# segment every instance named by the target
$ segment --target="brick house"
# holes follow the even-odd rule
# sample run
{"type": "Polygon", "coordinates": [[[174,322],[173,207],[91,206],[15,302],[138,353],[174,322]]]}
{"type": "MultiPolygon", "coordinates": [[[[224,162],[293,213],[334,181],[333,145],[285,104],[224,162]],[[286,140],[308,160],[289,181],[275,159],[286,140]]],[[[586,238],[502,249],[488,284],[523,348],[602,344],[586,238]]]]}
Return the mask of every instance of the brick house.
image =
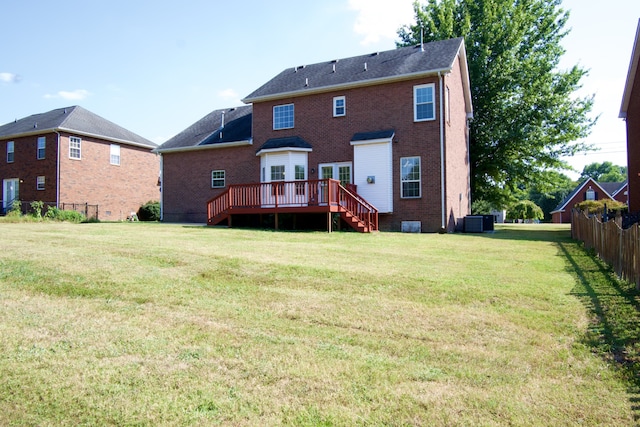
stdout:
{"type": "Polygon", "coordinates": [[[640,20],[639,22],[633,48],[619,116],[626,121],[627,143],[628,197],[628,202],[629,212],[633,213],[640,212],[640,65],[640,20]]]}
{"type": "Polygon", "coordinates": [[[586,200],[614,200],[627,204],[627,182],[618,183],[606,182],[597,182],[591,178],[588,179],[576,186],[576,187],[551,213],[553,223],[571,223],[571,211],[574,206],[586,200]]]}
{"type": "Polygon", "coordinates": [[[164,144],[157,151],[162,154],[163,221],[189,220],[215,223],[230,223],[235,215],[328,212],[327,223],[331,223],[331,214],[339,214],[346,223],[362,225],[358,231],[385,230],[451,231],[462,226],[462,218],[470,213],[470,172],[468,142],[468,121],[472,116],[470,86],[463,38],[448,40],[286,69],[242,100],[249,106],[213,112],[164,144]],[[376,219],[367,222],[365,216],[376,219]]]}
{"type": "Polygon", "coordinates": [[[10,207],[15,199],[23,202],[42,201],[51,206],[61,207],[68,204],[98,205],[98,218],[102,220],[124,220],[146,202],[159,199],[158,175],[159,169],[159,158],[152,150],[158,145],[79,106],[72,106],[26,117],[0,126],[0,150],[5,153],[5,158],[0,160],[0,179],[2,183],[2,204],[3,212],[10,207]]]}

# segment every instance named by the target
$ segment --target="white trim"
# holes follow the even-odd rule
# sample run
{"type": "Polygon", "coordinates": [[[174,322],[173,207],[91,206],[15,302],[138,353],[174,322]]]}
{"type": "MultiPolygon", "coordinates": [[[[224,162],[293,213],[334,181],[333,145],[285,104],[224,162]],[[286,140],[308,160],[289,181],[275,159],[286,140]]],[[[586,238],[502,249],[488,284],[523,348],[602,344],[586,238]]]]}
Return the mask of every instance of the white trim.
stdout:
{"type": "Polygon", "coordinates": [[[260,156],[263,154],[269,153],[288,152],[312,152],[312,148],[290,147],[279,147],[281,148],[263,149],[261,150],[256,153],[256,156],[260,156]]]}
{"type": "Polygon", "coordinates": [[[624,89],[619,118],[626,119],[627,117],[627,112],[630,100],[632,90],[640,59],[640,19],[637,28],[629,66],[628,72],[624,89]]]}
{"type": "Polygon", "coordinates": [[[410,80],[421,77],[437,76],[438,72],[448,72],[452,70],[452,66],[442,69],[430,70],[390,77],[386,77],[342,84],[324,86],[317,88],[302,90],[298,90],[254,97],[252,98],[248,97],[240,100],[246,104],[258,102],[274,100],[291,97],[305,96],[311,94],[315,94],[329,92],[340,89],[348,89],[389,83],[401,81],[410,80]]]}
{"type": "Polygon", "coordinates": [[[272,108],[272,130],[280,130],[291,129],[295,128],[295,107],[294,103],[289,103],[285,104],[274,105],[272,108]],[[292,114],[291,126],[276,127],[276,108],[280,108],[285,109],[283,108],[291,106],[291,116],[292,114]]]}
{"type": "Polygon", "coordinates": [[[414,156],[405,156],[400,158],[400,186],[399,193],[400,199],[405,200],[414,200],[422,198],[422,172],[423,174],[422,167],[421,156],[416,155],[414,156]],[[402,164],[404,159],[418,159],[419,174],[419,178],[417,181],[419,184],[419,194],[416,196],[404,196],[402,186],[404,182],[412,182],[416,182],[416,180],[405,180],[403,181],[402,177],[403,173],[403,168],[402,164]]]}
{"type": "MultiPolygon", "coordinates": [[[[82,158],[82,138],[80,138],[76,136],[69,136],[69,145],[68,158],[72,160],[81,160],[82,158]],[[72,139],[77,139],[79,143],[79,145],[77,149],[78,150],[79,156],[74,158],[71,154],[72,150],[72,139]]],[[[74,150],[76,149],[75,147],[74,150]]]]}
{"type": "Polygon", "coordinates": [[[160,154],[169,153],[191,151],[195,151],[212,149],[233,147],[237,146],[252,145],[254,140],[250,139],[250,140],[237,141],[222,143],[202,145],[185,147],[181,147],[164,149],[158,149],[153,151],[160,154]]]}
{"type": "Polygon", "coordinates": [[[393,136],[391,137],[366,140],[356,141],[350,141],[350,145],[354,146],[359,145],[375,144],[392,142],[393,136]]]}
{"type": "Polygon", "coordinates": [[[346,116],[346,97],[344,96],[335,96],[337,97],[333,97],[333,117],[342,117],[346,116]],[[338,107],[337,108],[336,102],[342,100],[344,104],[340,108],[344,109],[342,114],[338,114],[336,111],[338,107]]]}
{"type": "MultiPolygon", "coordinates": [[[[436,99],[435,83],[429,83],[427,84],[413,85],[413,122],[419,122],[432,121],[436,120],[436,99]],[[418,112],[417,91],[421,89],[425,89],[430,87],[432,95],[432,111],[433,117],[429,118],[418,118],[418,112]]],[[[426,103],[421,103],[420,105],[428,104],[426,103]]],[[[438,76],[441,81],[440,73],[438,76]]]]}

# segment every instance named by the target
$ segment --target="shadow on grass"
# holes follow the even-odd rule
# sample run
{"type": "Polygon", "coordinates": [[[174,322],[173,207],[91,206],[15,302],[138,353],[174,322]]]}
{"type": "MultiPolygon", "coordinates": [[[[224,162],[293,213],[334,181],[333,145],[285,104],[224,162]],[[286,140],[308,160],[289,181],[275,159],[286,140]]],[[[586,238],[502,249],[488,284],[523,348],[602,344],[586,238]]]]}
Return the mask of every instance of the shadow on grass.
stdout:
{"type": "Polygon", "coordinates": [[[617,369],[627,378],[630,384],[629,398],[636,422],[640,419],[640,293],[636,290],[634,285],[618,279],[610,267],[595,256],[592,252],[587,250],[578,242],[558,242],[558,247],[567,260],[567,270],[575,276],[577,282],[570,293],[582,301],[590,316],[590,324],[582,340],[583,343],[617,369]]]}

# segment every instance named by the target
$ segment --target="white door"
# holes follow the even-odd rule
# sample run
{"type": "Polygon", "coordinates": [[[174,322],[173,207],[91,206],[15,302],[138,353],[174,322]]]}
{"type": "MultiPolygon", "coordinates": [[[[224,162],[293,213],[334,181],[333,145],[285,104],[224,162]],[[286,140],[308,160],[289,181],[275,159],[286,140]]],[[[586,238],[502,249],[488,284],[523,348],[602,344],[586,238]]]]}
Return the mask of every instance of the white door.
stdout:
{"type": "MultiPolygon", "coordinates": [[[[339,180],[341,185],[345,186],[352,183],[352,166],[351,162],[343,162],[341,163],[319,164],[320,175],[320,179],[332,179],[339,180]]],[[[321,196],[320,200],[324,203],[328,202],[327,188],[327,184],[321,183],[320,190],[321,196]]]]}
{"type": "Polygon", "coordinates": [[[13,201],[19,198],[19,179],[4,179],[3,182],[3,202],[2,206],[4,211],[11,208],[13,201]]]}

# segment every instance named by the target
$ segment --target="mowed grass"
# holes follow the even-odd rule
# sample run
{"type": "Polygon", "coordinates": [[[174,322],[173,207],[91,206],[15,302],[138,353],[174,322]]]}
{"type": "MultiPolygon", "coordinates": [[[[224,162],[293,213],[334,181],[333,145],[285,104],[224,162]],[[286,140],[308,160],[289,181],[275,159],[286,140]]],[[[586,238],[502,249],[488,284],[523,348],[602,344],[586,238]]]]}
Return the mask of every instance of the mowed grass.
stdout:
{"type": "MultiPolygon", "coordinates": [[[[598,293],[621,291],[608,270],[570,239],[568,226],[546,225],[501,226],[495,233],[478,235],[318,233],[296,233],[136,223],[112,224],[0,223],[0,425],[150,425],[300,425],[304,426],[357,425],[527,425],[634,425],[637,382],[621,359],[609,356],[614,327],[602,327],[606,312],[598,302],[598,293]]],[[[613,344],[620,350],[633,339],[613,344]]],[[[635,322],[633,309],[624,320],[635,322]]]]}

